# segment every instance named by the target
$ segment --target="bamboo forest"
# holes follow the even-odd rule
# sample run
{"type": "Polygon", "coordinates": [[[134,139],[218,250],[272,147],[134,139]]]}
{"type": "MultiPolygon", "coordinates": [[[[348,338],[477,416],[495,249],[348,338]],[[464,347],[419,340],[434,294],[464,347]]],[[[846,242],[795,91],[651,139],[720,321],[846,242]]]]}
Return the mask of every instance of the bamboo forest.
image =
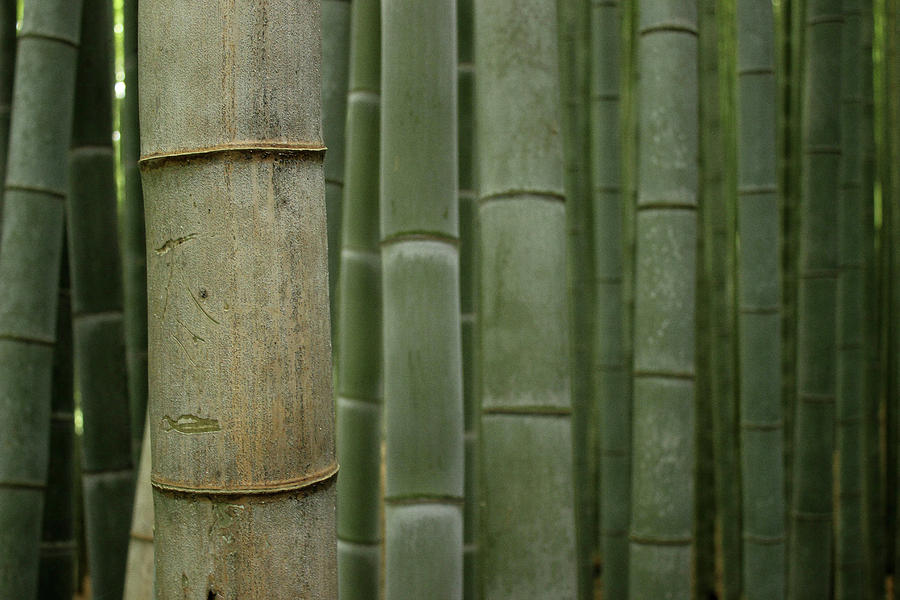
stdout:
{"type": "Polygon", "coordinates": [[[0,480],[0,600],[894,600],[900,589],[900,0],[0,0],[0,480]]]}

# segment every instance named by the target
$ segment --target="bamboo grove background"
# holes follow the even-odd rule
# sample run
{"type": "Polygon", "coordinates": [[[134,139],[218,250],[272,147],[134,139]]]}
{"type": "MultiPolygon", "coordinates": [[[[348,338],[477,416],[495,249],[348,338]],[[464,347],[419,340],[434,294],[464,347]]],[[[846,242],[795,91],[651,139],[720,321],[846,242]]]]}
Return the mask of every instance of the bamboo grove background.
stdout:
{"type": "Polygon", "coordinates": [[[314,0],[208,4],[137,0],[1,0],[0,5],[0,169],[4,174],[0,247],[0,598],[448,598],[893,599],[900,560],[898,523],[900,355],[900,74],[897,0],[314,0]],[[246,203],[265,189],[268,205],[246,203]]]}

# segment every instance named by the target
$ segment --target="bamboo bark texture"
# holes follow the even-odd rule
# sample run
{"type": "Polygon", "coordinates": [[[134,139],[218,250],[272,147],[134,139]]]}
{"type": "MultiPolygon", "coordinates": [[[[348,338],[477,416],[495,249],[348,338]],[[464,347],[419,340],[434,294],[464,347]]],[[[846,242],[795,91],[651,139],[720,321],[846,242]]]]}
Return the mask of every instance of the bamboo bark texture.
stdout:
{"type": "Polygon", "coordinates": [[[67,162],[71,132],[76,59],[80,30],[80,0],[31,0],[26,6],[18,43],[8,161],[6,175],[2,241],[0,245],[0,373],[0,434],[4,447],[0,459],[0,598],[33,598],[37,592],[40,527],[48,464],[53,355],[56,338],[59,276],[63,238],[64,202],[67,191],[67,162]]]}
{"type": "Polygon", "coordinates": [[[146,0],[139,5],[140,49],[141,163],[147,222],[150,428],[155,522],[156,598],[279,599],[331,600],[336,596],[334,412],[332,400],[321,106],[321,2],[186,3],[175,0],[146,0]]]}
{"type": "Polygon", "coordinates": [[[343,600],[378,598],[381,576],[381,492],[382,390],[381,275],[379,245],[379,195],[380,17],[380,0],[354,0],[351,7],[350,34],[350,84],[347,96],[347,159],[344,176],[341,264],[338,287],[337,398],[337,450],[342,472],[337,485],[337,503],[339,597],[343,600]]]}
{"type": "Polygon", "coordinates": [[[480,406],[480,563],[483,598],[575,598],[579,594],[573,460],[572,398],[570,385],[568,307],[566,295],[566,215],[563,148],[557,66],[559,58],[557,34],[545,25],[557,21],[554,2],[475,0],[476,111],[479,198],[478,219],[479,286],[478,365],[480,406]]]}
{"type": "Polygon", "coordinates": [[[596,453],[600,484],[597,488],[602,579],[603,597],[609,600],[628,598],[628,527],[630,512],[630,398],[624,344],[623,267],[623,208],[626,198],[622,193],[620,82],[621,33],[622,23],[620,2],[613,0],[591,4],[591,158],[596,317],[594,339],[594,388],[598,411],[596,425],[596,453]]]}
{"type": "Polygon", "coordinates": [[[689,598],[691,593],[691,556],[693,543],[695,382],[694,330],[697,229],[698,89],[697,2],[672,3],[658,0],[641,0],[639,7],[638,69],[640,74],[637,120],[639,132],[636,237],[633,391],[632,498],[629,592],[636,598],[689,598]]]}
{"type": "Polygon", "coordinates": [[[781,284],[779,275],[780,227],[777,152],[778,87],[775,72],[775,21],[772,4],[764,0],[740,0],[737,4],[737,116],[738,230],[741,242],[738,260],[738,307],[740,429],[743,542],[743,592],[748,600],[778,599],[785,597],[785,509],[783,455],[783,424],[781,394],[781,284]]]}
{"type": "Polygon", "coordinates": [[[350,25],[352,5],[351,0],[322,0],[322,122],[324,141],[328,148],[325,160],[326,202],[328,242],[329,298],[333,340],[337,334],[337,290],[340,267],[345,164],[345,133],[347,101],[350,35],[350,25]]]}
{"type": "Polygon", "coordinates": [[[793,485],[791,505],[791,540],[789,560],[789,596],[795,599],[828,597],[831,592],[830,578],[821,575],[830,571],[832,563],[832,456],[834,444],[836,350],[835,325],[838,256],[833,237],[837,222],[840,127],[839,110],[841,29],[843,21],[840,0],[809,0],[806,7],[802,123],[801,193],[797,315],[797,400],[794,427],[793,485]]]}
{"type": "Polygon", "coordinates": [[[464,459],[459,277],[457,171],[456,1],[382,0],[381,227],[382,271],[384,323],[384,377],[386,454],[385,511],[385,597],[389,600],[410,598],[461,599],[462,590],[462,505],[464,489],[464,459]]]}
{"type": "Polygon", "coordinates": [[[119,597],[123,590],[134,484],[125,359],[121,266],[118,248],[114,149],[112,145],[112,6],[105,0],[85,0],[82,23],[82,42],[78,60],[75,99],[76,104],[69,165],[69,196],[67,206],[67,234],[72,290],[72,320],[75,368],[84,421],[82,468],[86,535],[93,593],[100,597],[119,597]]]}

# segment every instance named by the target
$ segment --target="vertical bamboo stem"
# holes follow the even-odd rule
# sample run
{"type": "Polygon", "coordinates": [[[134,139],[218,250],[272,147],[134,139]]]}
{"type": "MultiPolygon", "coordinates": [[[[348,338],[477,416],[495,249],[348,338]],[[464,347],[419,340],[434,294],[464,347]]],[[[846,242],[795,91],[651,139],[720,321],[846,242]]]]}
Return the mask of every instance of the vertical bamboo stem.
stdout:
{"type": "Polygon", "coordinates": [[[150,481],[151,473],[150,430],[145,429],[134,493],[134,503],[128,552],[125,584],[123,600],[151,600],[155,597],[154,580],[154,564],[153,529],[154,517],[152,487],[150,481]]]}
{"type": "MultiPolygon", "coordinates": [[[[0,174],[6,174],[11,105],[13,91],[16,45],[17,0],[3,0],[0,4],[0,174]]],[[[2,217],[2,191],[0,191],[0,220],[2,217]]]]}
{"type": "Polygon", "coordinates": [[[187,3],[176,0],[146,0],[140,4],[141,171],[146,201],[149,298],[149,384],[157,598],[333,599],[337,594],[334,508],[336,472],[328,299],[325,196],[321,131],[321,4],[317,1],[270,0],[265,3],[187,3]]]}

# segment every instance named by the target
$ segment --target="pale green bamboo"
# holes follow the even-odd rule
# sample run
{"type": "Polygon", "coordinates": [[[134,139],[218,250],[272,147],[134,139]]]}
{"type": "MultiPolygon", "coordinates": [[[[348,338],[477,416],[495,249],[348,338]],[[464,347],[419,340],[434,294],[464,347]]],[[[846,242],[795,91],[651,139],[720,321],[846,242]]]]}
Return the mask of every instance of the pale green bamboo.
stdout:
{"type": "Polygon", "coordinates": [[[633,598],[687,598],[691,595],[691,558],[694,542],[695,333],[695,298],[697,227],[698,93],[698,53],[697,2],[691,1],[677,4],[659,0],[640,1],[638,67],[640,72],[638,114],[639,135],[636,234],[632,452],[632,504],[630,538],[629,590],[633,598]]]}
{"type": "Polygon", "coordinates": [[[843,20],[840,0],[809,0],[806,8],[803,71],[801,198],[798,273],[797,402],[795,410],[791,528],[789,594],[795,600],[828,598],[831,592],[831,578],[822,575],[832,568],[832,456],[834,448],[836,350],[835,331],[837,249],[833,239],[837,224],[837,201],[840,146],[839,90],[840,86],[840,39],[843,20]]]}
{"type": "Polygon", "coordinates": [[[18,43],[9,148],[4,198],[3,234],[0,243],[0,368],[0,435],[5,449],[0,458],[0,598],[33,598],[37,591],[41,518],[48,463],[52,370],[56,331],[60,259],[63,240],[64,200],[67,189],[67,156],[71,133],[76,57],[79,38],[81,1],[77,0],[32,0],[27,3],[18,43]]]}
{"type": "Polygon", "coordinates": [[[154,517],[151,481],[150,428],[145,428],[135,486],[133,511],[127,561],[125,585],[123,600],[151,600],[155,599],[154,578],[154,568],[153,529],[154,517]]]}
{"type": "Polygon", "coordinates": [[[576,531],[577,507],[574,486],[572,403],[569,360],[569,308],[566,295],[566,203],[558,61],[566,59],[558,50],[558,33],[546,24],[557,23],[556,3],[537,0],[475,0],[476,111],[479,200],[478,220],[479,294],[478,352],[479,394],[481,406],[480,555],[482,598],[523,600],[544,598],[575,599],[579,593],[579,567],[576,531]]]}
{"type": "Polygon", "coordinates": [[[321,6],[319,1],[268,0],[264,3],[199,3],[176,0],[144,0],[139,7],[142,179],[146,201],[149,335],[149,419],[155,523],[156,598],[209,598],[333,600],[337,595],[334,487],[336,472],[327,268],[325,193],[321,131],[321,6]]]}
{"type": "Polygon", "coordinates": [[[473,0],[457,0],[457,29],[458,133],[460,266],[460,297],[462,342],[465,457],[465,502],[463,510],[464,568],[463,597],[467,600],[477,600],[480,596],[478,569],[478,399],[475,393],[475,343],[477,263],[476,254],[477,235],[476,228],[477,204],[474,176],[475,167],[474,150],[474,30],[473,0]]]}
{"type": "Polygon", "coordinates": [[[743,591],[747,600],[776,600],[785,597],[785,498],[784,494],[782,388],[780,247],[780,207],[778,185],[778,88],[775,71],[776,59],[775,18],[771,3],[765,0],[738,0],[737,19],[738,230],[741,242],[738,260],[739,288],[739,385],[743,551],[743,591]]]}
{"type": "Polygon", "coordinates": [[[322,9],[322,125],[325,142],[328,147],[325,162],[326,194],[326,207],[328,223],[328,247],[329,299],[333,340],[337,334],[337,294],[341,256],[341,243],[344,185],[345,157],[345,134],[349,62],[351,0],[321,0],[322,9]]]}
{"type": "MultiPolygon", "coordinates": [[[[0,4],[0,176],[6,172],[11,105],[13,89],[16,48],[17,0],[3,0],[0,4]]],[[[0,224],[2,221],[2,191],[0,191],[0,224]]]]}
{"type": "Polygon", "coordinates": [[[842,10],[845,20],[841,36],[841,102],[840,111],[842,152],[839,185],[838,235],[837,360],[836,434],[838,469],[835,541],[835,599],[854,599],[863,597],[863,556],[861,509],[862,444],[865,380],[865,352],[863,345],[865,327],[864,268],[863,240],[864,236],[864,216],[861,188],[861,162],[859,135],[862,101],[859,69],[861,60],[860,33],[861,18],[859,0],[843,0],[842,10]]]}
{"type": "Polygon", "coordinates": [[[69,194],[67,206],[67,234],[72,293],[72,319],[75,371],[84,424],[82,470],[86,535],[92,592],[98,598],[122,596],[134,486],[125,356],[122,281],[117,231],[115,160],[112,142],[113,59],[112,36],[112,5],[106,0],[84,0],[81,49],[78,56],[74,124],[69,164],[69,194]]]}
{"type": "Polygon", "coordinates": [[[47,493],[43,511],[38,596],[41,600],[72,600],[77,572],[77,546],[74,528],[74,475],[74,409],[72,331],[68,261],[64,251],[61,262],[57,325],[57,344],[54,351],[53,384],[50,418],[50,440],[47,493]]]}
{"type": "Polygon", "coordinates": [[[463,581],[463,531],[464,457],[458,239],[457,152],[456,1],[382,0],[381,204],[382,285],[384,318],[385,480],[385,599],[394,600],[409,598],[460,599],[463,581]]]}
{"type": "Polygon", "coordinates": [[[602,594],[608,600],[628,598],[628,540],[630,468],[629,463],[630,439],[630,400],[624,347],[623,266],[623,211],[621,143],[620,75],[622,22],[618,0],[591,3],[591,154],[595,287],[594,378],[597,407],[595,459],[599,469],[598,502],[600,549],[602,560],[602,594]]]}
{"type": "Polygon", "coordinates": [[[147,312],[146,267],[143,196],[138,165],[140,150],[138,112],[138,68],[137,26],[138,0],[123,0],[124,36],[125,96],[121,106],[121,160],[125,183],[125,196],[122,206],[122,221],[121,226],[126,357],[133,463],[138,464],[146,418],[147,396],[147,312]]]}
{"type": "Polygon", "coordinates": [[[380,0],[354,0],[351,8],[349,93],[347,97],[347,132],[341,265],[338,289],[337,400],[337,450],[342,472],[337,484],[338,590],[341,600],[377,598],[380,590],[381,552],[381,505],[380,501],[382,408],[381,404],[382,362],[378,196],[379,191],[380,17],[380,0]]]}

